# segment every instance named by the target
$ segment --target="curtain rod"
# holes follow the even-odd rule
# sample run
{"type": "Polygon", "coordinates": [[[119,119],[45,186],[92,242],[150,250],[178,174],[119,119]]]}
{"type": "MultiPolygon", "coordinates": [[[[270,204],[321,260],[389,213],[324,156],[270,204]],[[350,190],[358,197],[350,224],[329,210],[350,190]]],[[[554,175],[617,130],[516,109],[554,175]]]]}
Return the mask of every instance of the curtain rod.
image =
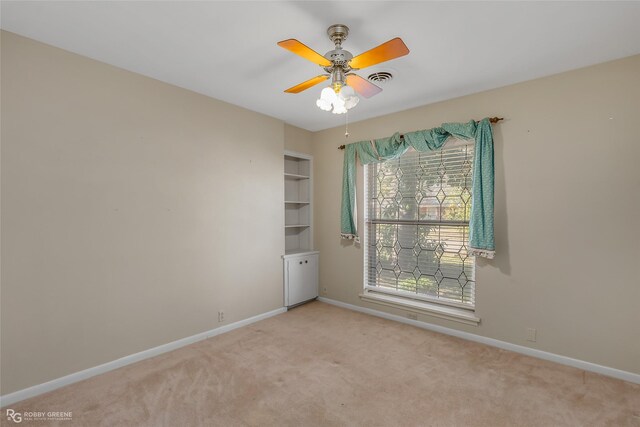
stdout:
{"type": "MultiPolygon", "coordinates": [[[[491,117],[493,118],[489,118],[490,123],[494,124],[502,120],[504,120],[504,118],[498,117],[491,117]]],[[[342,145],[337,148],[341,150],[345,149],[345,145],[342,145]]],[[[404,135],[400,135],[400,136],[402,139],[404,135]]],[[[476,123],[479,123],[479,121],[476,121],[476,123]]]]}

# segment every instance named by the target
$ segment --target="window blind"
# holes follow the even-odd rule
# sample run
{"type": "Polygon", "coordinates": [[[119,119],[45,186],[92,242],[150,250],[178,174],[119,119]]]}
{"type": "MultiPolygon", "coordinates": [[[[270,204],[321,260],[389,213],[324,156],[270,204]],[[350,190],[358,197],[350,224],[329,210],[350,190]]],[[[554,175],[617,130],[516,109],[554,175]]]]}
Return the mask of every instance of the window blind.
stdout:
{"type": "Polygon", "coordinates": [[[399,158],[366,166],[366,238],[365,243],[366,289],[417,299],[421,299],[468,308],[473,308],[475,299],[475,258],[467,254],[471,201],[473,153],[473,145],[457,145],[430,152],[417,152],[411,149],[399,158]]]}

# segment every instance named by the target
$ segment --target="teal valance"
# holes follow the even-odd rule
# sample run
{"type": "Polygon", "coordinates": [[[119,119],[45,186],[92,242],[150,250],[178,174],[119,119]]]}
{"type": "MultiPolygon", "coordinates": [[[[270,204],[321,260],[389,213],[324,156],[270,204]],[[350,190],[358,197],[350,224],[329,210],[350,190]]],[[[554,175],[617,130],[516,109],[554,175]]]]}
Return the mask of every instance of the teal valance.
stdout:
{"type": "Polygon", "coordinates": [[[469,254],[493,259],[495,251],[493,228],[494,214],[494,165],[493,138],[490,120],[486,118],[477,123],[473,120],[466,123],[445,123],[436,128],[406,133],[402,138],[398,132],[391,137],[367,141],[362,141],[346,145],[344,152],[344,162],[341,219],[341,234],[343,238],[359,240],[356,227],[357,222],[356,205],[356,156],[363,165],[382,162],[399,157],[412,147],[417,151],[432,151],[440,149],[450,137],[468,140],[475,139],[472,190],[472,201],[469,231],[469,254]]]}

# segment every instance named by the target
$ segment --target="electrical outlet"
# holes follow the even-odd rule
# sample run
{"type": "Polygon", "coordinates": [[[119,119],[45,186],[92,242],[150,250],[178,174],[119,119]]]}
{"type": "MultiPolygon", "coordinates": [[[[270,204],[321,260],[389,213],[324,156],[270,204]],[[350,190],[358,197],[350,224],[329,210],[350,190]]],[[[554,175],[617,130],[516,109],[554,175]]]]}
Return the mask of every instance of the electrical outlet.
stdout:
{"type": "Polygon", "coordinates": [[[407,318],[414,320],[417,320],[417,314],[415,313],[407,313],[407,318]]]}
{"type": "Polygon", "coordinates": [[[218,322],[224,322],[225,318],[225,314],[224,311],[219,311],[218,314],[218,322]]]}
{"type": "Polygon", "coordinates": [[[532,342],[536,342],[536,340],[537,330],[534,328],[527,328],[526,332],[527,332],[526,336],[526,340],[532,342]]]}
{"type": "Polygon", "coordinates": [[[327,287],[323,287],[322,290],[322,292],[325,296],[327,293],[327,287]]]}

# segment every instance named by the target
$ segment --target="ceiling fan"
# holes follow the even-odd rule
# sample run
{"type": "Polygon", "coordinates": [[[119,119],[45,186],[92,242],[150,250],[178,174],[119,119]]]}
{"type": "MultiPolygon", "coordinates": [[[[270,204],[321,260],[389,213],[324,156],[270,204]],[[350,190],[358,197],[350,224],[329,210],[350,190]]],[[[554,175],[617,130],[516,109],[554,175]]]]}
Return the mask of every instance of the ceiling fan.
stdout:
{"type": "Polygon", "coordinates": [[[335,45],[334,49],[322,55],[295,39],[289,39],[278,42],[278,45],[322,67],[326,74],[319,75],[285,90],[286,93],[299,93],[331,78],[330,88],[325,88],[316,104],[322,109],[328,111],[333,107],[333,112],[337,114],[343,113],[357,104],[359,100],[353,91],[366,98],[373,96],[382,91],[380,87],[357,75],[352,72],[361,69],[409,54],[409,50],[402,40],[397,37],[361,54],[354,57],[350,52],[342,48],[342,44],[346,39],[349,33],[349,28],[342,24],[336,24],[329,27],[327,31],[329,38],[335,45]]]}

